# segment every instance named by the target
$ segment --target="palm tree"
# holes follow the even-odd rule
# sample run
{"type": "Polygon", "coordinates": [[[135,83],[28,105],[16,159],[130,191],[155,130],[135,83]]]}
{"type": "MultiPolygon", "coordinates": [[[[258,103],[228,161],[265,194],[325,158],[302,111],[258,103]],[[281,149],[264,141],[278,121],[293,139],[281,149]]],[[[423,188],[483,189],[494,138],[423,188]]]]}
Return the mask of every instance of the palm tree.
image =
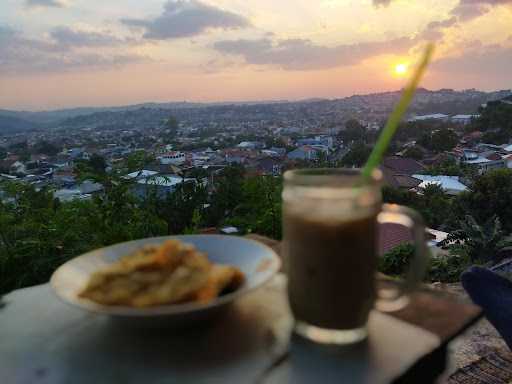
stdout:
{"type": "Polygon", "coordinates": [[[507,238],[502,226],[499,218],[495,215],[486,221],[483,225],[479,225],[472,216],[466,215],[464,220],[459,221],[460,228],[449,234],[447,238],[441,243],[441,246],[447,246],[453,249],[462,249],[473,263],[494,263],[498,262],[503,258],[502,251],[506,248],[512,246],[512,241],[507,238]]]}

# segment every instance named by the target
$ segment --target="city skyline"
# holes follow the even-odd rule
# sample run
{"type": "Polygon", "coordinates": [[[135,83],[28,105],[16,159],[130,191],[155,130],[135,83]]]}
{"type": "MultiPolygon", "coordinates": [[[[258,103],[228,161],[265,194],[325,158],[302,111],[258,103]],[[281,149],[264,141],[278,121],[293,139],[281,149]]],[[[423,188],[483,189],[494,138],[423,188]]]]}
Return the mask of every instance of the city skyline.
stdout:
{"type": "Polygon", "coordinates": [[[102,2],[95,0],[6,0],[0,7],[0,108],[38,110],[85,106],[113,106],[145,102],[188,101],[195,102],[328,98],[400,89],[407,77],[407,71],[427,41],[435,41],[437,45],[436,57],[422,85],[428,89],[451,88],[458,89],[475,88],[485,90],[504,89],[512,86],[509,66],[512,61],[512,0],[395,1],[385,0],[363,1],[322,0],[315,4],[302,0],[278,2],[249,0],[186,1],[164,0],[102,2]]]}

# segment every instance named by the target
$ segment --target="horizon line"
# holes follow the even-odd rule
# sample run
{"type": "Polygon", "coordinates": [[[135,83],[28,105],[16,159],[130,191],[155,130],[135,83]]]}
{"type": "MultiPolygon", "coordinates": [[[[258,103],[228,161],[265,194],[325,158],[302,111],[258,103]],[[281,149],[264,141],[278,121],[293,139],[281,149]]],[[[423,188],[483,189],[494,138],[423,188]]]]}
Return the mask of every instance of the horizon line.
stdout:
{"type": "MultiPolygon", "coordinates": [[[[291,99],[272,99],[250,100],[237,100],[215,101],[195,101],[191,100],[173,101],[148,101],[134,102],[130,104],[124,104],[100,106],[99,105],[85,106],[57,107],[54,109],[12,109],[0,107],[0,112],[33,113],[43,113],[62,112],[77,109],[119,109],[138,106],[143,106],[149,104],[201,104],[206,106],[211,105],[225,104],[229,105],[238,104],[256,104],[279,103],[289,103],[306,102],[316,100],[329,100],[329,101],[346,99],[351,97],[360,96],[367,96],[380,94],[401,92],[404,88],[365,93],[355,93],[349,96],[331,97],[320,97],[322,96],[291,99]]],[[[486,91],[476,88],[463,88],[459,89],[453,88],[449,88],[429,89],[425,87],[419,87],[417,91],[422,90],[430,92],[439,92],[444,90],[448,91],[461,92],[472,91],[486,93],[507,92],[512,92],[512,88],[507,89],[505,88],[486,91]]]]}

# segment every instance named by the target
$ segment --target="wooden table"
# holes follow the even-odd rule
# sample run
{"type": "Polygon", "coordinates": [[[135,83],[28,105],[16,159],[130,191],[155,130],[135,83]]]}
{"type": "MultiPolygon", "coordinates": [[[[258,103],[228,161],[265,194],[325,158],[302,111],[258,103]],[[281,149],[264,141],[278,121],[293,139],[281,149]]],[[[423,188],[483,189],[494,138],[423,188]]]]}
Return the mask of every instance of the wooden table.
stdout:
{"type": "Polygon", "coordinates": [[[444,370],[447,343],[480,316],[480,311],[474,306],[456,302],[435,292],[420,292],[413,297],[410,306],[392,317],[374,312],[369,320],[370,335],[367,342],[348,348],[330,348],[313,345],[295,336],[290,337],[292,322],[285,295],[286,277],[281,274],[265,287],[241,299],[218,318],[207,324],[196,324],[187,329],[172,330],[129,327],[103,316],[91,314],[63,303],[55,296],[48,284],[16,291],[6,296],[6,307],[0,311],[0,383],[215,383],[391,383],[430,383],[444,370]]]}

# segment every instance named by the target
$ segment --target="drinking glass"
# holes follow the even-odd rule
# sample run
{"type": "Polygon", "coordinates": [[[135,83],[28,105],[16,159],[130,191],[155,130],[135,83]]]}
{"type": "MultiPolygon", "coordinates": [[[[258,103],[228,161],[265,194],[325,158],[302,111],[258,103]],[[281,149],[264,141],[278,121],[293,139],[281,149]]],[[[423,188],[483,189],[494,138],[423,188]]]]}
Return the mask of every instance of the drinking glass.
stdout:
{"type": "Polygon", "coordinates": [[[382,172],[375,170],[370,179],[364,182],[358,169],[304,169],[288,171],[284,176],[283,205],[283,239],[285,266],[288,276],[288,296],[291,309],[295,319],[295,332],[318,343],[351,344],[367,338],[367,324],[370,311],[374,308],[384,311],[392,311],[402,308],[407,302],[408,294],[423,277],[426,267],[424,226],[420,215],[411,209],[397,205],[381,204],[382,172]],[[377,284],[377,272],[378,252],[377,248],[378,224],[385,223],[399,224],[408,228],[413,236],[415,247],[414,257],[410,264],[409,272],[403,284],[377,284]]]}

